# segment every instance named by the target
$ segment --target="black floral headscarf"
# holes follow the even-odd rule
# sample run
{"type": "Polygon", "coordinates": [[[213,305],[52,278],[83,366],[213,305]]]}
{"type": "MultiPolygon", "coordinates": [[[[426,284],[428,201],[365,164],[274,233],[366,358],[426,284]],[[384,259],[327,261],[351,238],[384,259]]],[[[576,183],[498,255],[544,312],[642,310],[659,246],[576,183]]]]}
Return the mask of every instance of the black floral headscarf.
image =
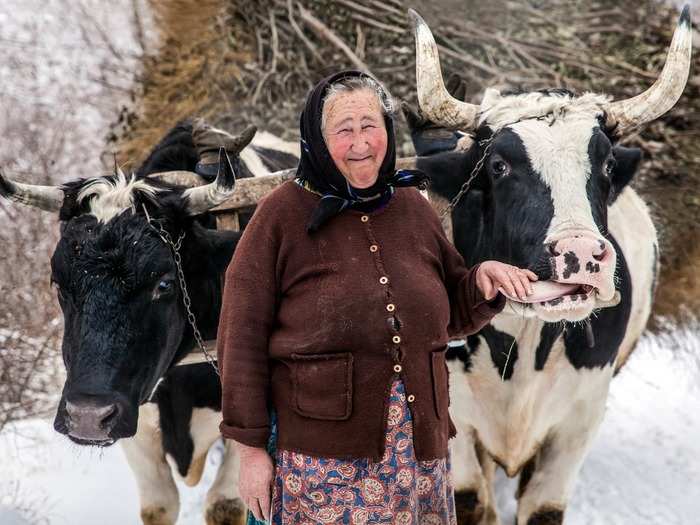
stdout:
{"type": "Polygon", "coordinates": [[[300,119],[301,155],[296,176],[299,183],[322,195],[318,205],[314,211],[307,226],[307,231],[311,233],[317,231],[325,222],[348,207],[359,207],[375,200],[386,201],[390,198],[394,187],[415,186],[424,186],[429,178],[423,172],[416,170],[395,170],[396,155],[394,127],[391,115],[384,115],[387,138],[387,149],[376,182],[369,188],[360,189],[352,187],[336,166],[327,148],[322,132],[322,114],[324,97],[332,84],[345,79],[352,78],[372,77],[359,71],[347,70],[332,75],[319,82],[310,93],[300,119]]]}

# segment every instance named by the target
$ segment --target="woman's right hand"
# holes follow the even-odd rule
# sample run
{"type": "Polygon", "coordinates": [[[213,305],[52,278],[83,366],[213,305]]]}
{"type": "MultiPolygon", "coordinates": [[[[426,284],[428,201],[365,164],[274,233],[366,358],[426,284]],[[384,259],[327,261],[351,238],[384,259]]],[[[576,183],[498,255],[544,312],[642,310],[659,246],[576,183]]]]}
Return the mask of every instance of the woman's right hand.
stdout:
{"type": "Polygon", "coordinates": [[[270,521],[271,490],[274,474],[274,467],[271,457],[264,448],[252,447],[239,443],[235,443],[240,457],[239,476],[239,492],[242,500],[258,521],[270,521]]]}

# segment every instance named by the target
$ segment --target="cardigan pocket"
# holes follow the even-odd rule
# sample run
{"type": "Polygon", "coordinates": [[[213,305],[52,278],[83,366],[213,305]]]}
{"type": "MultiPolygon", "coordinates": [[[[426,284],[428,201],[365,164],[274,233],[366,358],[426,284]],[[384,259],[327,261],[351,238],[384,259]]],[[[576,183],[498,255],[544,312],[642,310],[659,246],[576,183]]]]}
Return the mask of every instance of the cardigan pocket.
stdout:
{"type": "Polygon", "coordinates": [[[431,352],[431,370],[433,389],[434,406],[437,417],[440,418],[443,416],[443,410],[449,405],[448,380],[448,373],[446,361],[446,356],[447,346],[445,348],[431,352]]]}
{"type": "Polygon", "coordinates": [[[324,354],[292,354],[291,359],[293,390],[292,408],[300,415],[311,418],[325,420],[345,420],[350,417],[352,410],[352,389],[353,357],[350,352],[324,354]]]}

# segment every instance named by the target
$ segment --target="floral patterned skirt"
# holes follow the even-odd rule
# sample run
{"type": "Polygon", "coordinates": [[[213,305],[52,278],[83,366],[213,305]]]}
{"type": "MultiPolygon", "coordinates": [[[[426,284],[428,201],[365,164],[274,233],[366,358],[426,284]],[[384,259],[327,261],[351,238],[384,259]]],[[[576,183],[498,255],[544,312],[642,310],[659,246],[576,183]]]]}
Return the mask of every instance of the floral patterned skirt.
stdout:
{"type": "Polygon", "coordinates": [[[392,384],[388,416],[385,454],[380,462],[375,463],[368,459],[342,460],[316,457],[284,450],[277,451],[272,508],[272,525],[293,525],[341,524],[356,525],[373,524],[456,525],[453,488],[451,483],[449,458],[417,462],[414,451],[412,422],[403,384],[399,379],[392,384]]]}

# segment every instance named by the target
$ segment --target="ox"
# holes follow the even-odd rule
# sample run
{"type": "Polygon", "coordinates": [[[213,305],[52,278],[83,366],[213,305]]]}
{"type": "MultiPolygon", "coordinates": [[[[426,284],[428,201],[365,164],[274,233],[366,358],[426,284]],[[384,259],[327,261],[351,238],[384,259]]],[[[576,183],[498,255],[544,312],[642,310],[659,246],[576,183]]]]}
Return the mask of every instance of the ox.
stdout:
{"type": "MultiPolygon", "coordinates": [[[[464,349],[453,348],[450,353],[452,416],[459,431],[452,448],[459,523],[500,525],[494,502],[493,476],[497,464],[511,477],[519,474],[517,525],[560,524],[581,463],[603,417],[608,390],[615,368],[630,354],[650,315],[658,262],[656,232],[645,204],[629,185],[641,158],[641,151],[615,145],[622,133],[665,114],[678,100],[687,81],[691,49],[690,17],[687,6],[681,15],[663,71],[651,89],[631,99],[613,102],[608,97],[592,94],[577,95],[560,89],[523,93],[502,93],[487,89],[479,107],[452,97],[444,87],[436,43],[426,23],[413,11],[409,12],[414,26],[418,99],[422,113],[436,126],[467,131],[472,139],[467,147],[437,143],[436,148],[461,150],[417,158],[417,167],[431,175],[433,193],[451,200],[473,174],[472,186],[452,211],[454,242],[470,265],[491,258],[534,270],[540,279],[534,286],[535,294],[525,303],[511,297],[502,313],[477,334],[468,338],[464,349]]],[[[421,144],[417,148],[429,152],[429,145],[421,144]]]]}
{"type": "MultiPolygon", "coordinates": [[[[142,519],[146,525],[175,524],[179,510],[179,498],[172,471],[183,477],[187,485],[195,485],[201,477],[208,449],[219,437],[221,387],[215,371],[207,362],[175,367],[194,347],[193,329],[188,322],[172,250],[162,239],[163,229],[173,241],[183,240],[179,251],[192,310],[204,339],[215,339],[220,309],[223,276],[241,233],[211,229],[213,218],[206,212],[226,200],[232,193],[235,179],[232,164],[221,157],[217,178],[207,186],[185,189],[146,176],[152,173],[181,170],[193,172],[198,159],[189,124],[178,125],[164,138],[132,178],[118,172],[113,175],[69,182],[60,188],[17,183],[0,176],[0,196],[59,214],[61,235],[51,260],[52,276],[64,317],[63,357],[67,374],[54,423],[55,429],[80,445],[107,446],[120,440],[138,484],[142,519]]],[[[243,524],[245,515],[237,491],[237,467],[232,447],[226,442],[223,462],[207,495],[205,514],[207,524],[243,524]]],[[[264,149],[249,147],[239,153],[244,166],[236,171],[245,174],[267,170],[286,155],[283,151],[270,161],[264,153],[270,138],[263,135],[264,149]]],[[[252,128],[233,141],[236,156],[253,136],[252,128]]]]}

